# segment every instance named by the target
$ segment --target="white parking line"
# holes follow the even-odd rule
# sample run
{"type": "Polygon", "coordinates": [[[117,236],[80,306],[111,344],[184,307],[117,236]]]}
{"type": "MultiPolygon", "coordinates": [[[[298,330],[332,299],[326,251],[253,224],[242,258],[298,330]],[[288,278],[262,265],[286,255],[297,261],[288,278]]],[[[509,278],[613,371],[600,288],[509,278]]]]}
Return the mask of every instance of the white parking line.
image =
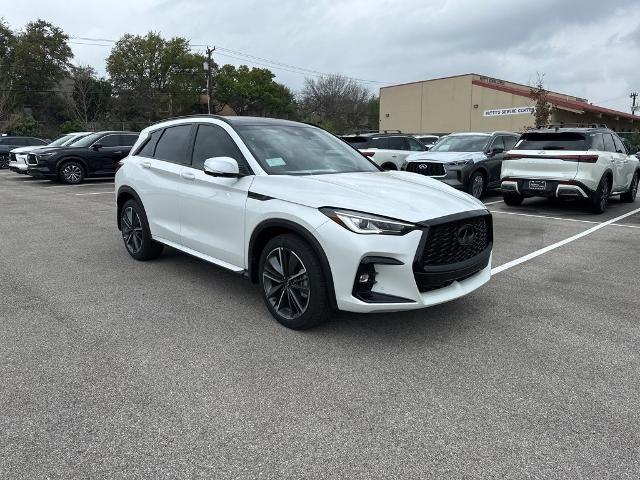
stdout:
{"type": "MultiPolygon", "coordinates": [[[[496,214],[511,215],[538,218],[548,219],[561,221],[581,223],[594,224],[599,224],[603,222],[584,220],[559,217],[532,214],[528,214],[513,212],[495,211],[491,211],[492,214],[496,214]]],[[[640,226],[624,224],[619,224],[615,223],[610,225],[613,226],[632,228],[640,228],[640,226]]]]}
{"type": "Polygon", "coordinates": [[[497,200],[499,201],[494,201],[486,203],[483,204],[486,206],[493,205],[498,203],[502,203],[504,201],[502,200],[497,200]]]}
{"type": "Polygon", "coordinates": [[[47,188],[75,188],[79,187],[96,186],[105,186],[109,187],[113,185],[112,183],[108,182],[93,183],[89,182],[91,183],[84,183],[76,185],[53,185],[47,188]]]}
{"type": "Polygon", "coordinates": [[[502,272],[544,254],[561,247],[567,244],[591,234],[607,226],[614,224],[619,221],[635,214],[640,213],[640,208],[637,209],[615,218],[598,224],[591,228],[585,231],[564,240],[538,250],[500,266],[492,269],[492,275],[502,272]]]}
{"type": "Polygon", "coordinates": [[[105,192],[101,192],[83,193],[77,193],[74,195],[79,196],[98,195],[107,194],[114,194],[114,191],[109,191],[105,192]]]}

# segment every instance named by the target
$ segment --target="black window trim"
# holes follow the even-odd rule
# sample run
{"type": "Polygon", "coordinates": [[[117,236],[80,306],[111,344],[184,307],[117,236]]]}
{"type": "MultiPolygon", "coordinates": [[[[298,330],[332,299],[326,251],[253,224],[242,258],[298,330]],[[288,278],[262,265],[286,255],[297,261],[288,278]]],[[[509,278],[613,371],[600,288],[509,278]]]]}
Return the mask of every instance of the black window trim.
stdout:
{"type": "MultiPolygon", "coordinates": [[[[159,129],[152,130],[148,132],[148,136],[147,137],[136,150],[132,155],[133,156],[138,156],[140,153],[152,139],[152,135],[157,132],[162,132],[158,138],[158,141],[162,134],[165,128],[157,128],[159,129]]],[[[143,157],[146,158],[154,158],[155,152],[155,145],[151,157],[143,157]]],[[[157,142],[156,140],[156,144],[157,146],[157,142]]]]}
{"type": "Polygon", "coordinates": [[[157,131],[162,130],[162,132],[156,143],[154,147],[153,155],[152,159],[169,163],[176,165],[185,166],[191,166],[191,159],[193,146],[194,136],[194,128],[196,124],[193,122],[189,122],[187,123],[179,123],[171,125],[166,126],[158,129],[151,132],[149,138],[153,132],[157,131]],[[188,142],[188,146],[185,160],[188,162],[186,163],[179,162],[166,159],[156,158],[156,152],[158,144],[161,140],[167,130],[171,128],[183,127],[188,125],[190,128],[189,137],[187,141],[188,142]]]}
{"type": "Polygon", "coordinates": [[[223,126],[212,122],[195,122],[193,130],[189,153],[189,166],[199,171],[201,170],[193,167],[193,153],[198,130],[199,130],[200,126],[212,126],[220,128],[228,135],[229,139],[233,142],[241,156],[242,160],[239,164],[239,169],[242,173],[243,166],[247,173],[241,176],[249,176],[256,175],[243,152],[241,147],[223,126]]]}

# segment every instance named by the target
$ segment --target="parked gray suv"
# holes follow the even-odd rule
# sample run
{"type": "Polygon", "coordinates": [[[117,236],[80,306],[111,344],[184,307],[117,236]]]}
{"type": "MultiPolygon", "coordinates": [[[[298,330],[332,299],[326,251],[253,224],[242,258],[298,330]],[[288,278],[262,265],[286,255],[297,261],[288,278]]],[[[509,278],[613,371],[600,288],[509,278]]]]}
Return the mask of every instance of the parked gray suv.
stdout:
{"type": "Polygon", "coordinates": [[[452,134],[440,140],[431,150],[410,155],[402,166],[403,170],[428,176],[435,178],[455,188],[463,190],[480,199],[489,188],[500,188],[501,166],[506,152],[514,147],[521,135],[511,132],[494,132],[492,133],[458,133],[452,134]]]}

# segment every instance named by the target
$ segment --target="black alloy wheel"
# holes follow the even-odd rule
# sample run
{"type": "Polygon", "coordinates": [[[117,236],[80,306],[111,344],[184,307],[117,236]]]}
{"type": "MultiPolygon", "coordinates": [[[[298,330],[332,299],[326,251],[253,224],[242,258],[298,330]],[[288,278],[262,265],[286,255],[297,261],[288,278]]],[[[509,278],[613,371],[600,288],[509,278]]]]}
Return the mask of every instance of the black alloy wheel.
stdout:
{"type": "Polygon", "coordinates": [[[277,314],[287,320],[295,320],[305,313],[309,304],[310,296],[309,277],[305,265],[295,252],[285,247],[277,247],[267,254],[262,274],[262,283],[266,298],[277,314]]]}

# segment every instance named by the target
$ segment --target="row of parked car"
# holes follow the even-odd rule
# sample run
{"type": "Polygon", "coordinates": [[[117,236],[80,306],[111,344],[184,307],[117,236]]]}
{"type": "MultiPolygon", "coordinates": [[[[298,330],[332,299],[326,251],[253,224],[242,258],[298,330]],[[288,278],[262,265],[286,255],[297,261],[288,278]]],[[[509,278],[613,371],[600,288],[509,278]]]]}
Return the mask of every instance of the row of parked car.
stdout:
{"type": "Polygon", "coordinates": [[[439,138],[432,146],[421,144],[415,136],[398,133],[372,133],[344,136],[343,139],[358,149],[385,170],[403,170],[435,178],[457,189],[465,191],[477,198],[482,198],[488,189],[500,188],[508,205],[520,205],[526,197],[542,197],[586,200],[593,212],[602,213],[606,208],[610,197],[618,194],[623,201],[634,201],[637,194],[640,172],[636,149],[626,144],[616,133],[602,125],[572,126],[564,124],[530,131],[523,134],[502,131],[489,133],[455,133],[439,138]]]}
{"type": "Polygon", "coordinates": [[[69,184],[78,184],[86,178],[113,177],[118,167],[118,162],[128,155],[138,137],[138,133],[118,131],[102,131],[100,132],[77,132],[64,135],[51,142],[31,137],[0,137],[0,148],[4,148],[4,158],[3,165],[17,173],[30,175],[36,178],[55,180],[69,184]]]}

